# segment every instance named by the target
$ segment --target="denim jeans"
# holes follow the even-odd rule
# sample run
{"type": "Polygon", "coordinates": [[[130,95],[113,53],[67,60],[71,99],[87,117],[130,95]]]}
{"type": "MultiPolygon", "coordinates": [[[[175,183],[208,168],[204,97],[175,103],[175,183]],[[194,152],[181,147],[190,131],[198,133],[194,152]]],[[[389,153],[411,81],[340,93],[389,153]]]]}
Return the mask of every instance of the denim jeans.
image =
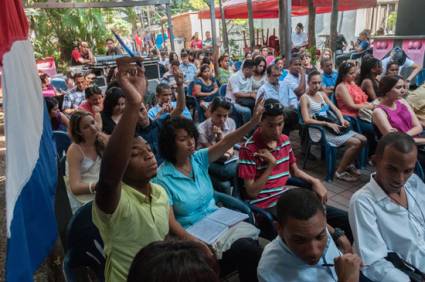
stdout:
{"type": "Polygon", "coordinates": [[[251,116],[251,112],[250,108],[242,106],[236,103],[233,103],[233,108],[231,113],[230,115],[235,121],[238,128],[250,120],[251,116]]]}
{"type": "Polygon", "coordinates": [[[232,194],[231,188],[233,184],[234,179],[236,175],[237,166],[237,162],[235,161],[225,165],[217,162],[214,162],[209,165],[209,173],[214,187],[217,191],[222,192],[228,194],[232,194]]]}

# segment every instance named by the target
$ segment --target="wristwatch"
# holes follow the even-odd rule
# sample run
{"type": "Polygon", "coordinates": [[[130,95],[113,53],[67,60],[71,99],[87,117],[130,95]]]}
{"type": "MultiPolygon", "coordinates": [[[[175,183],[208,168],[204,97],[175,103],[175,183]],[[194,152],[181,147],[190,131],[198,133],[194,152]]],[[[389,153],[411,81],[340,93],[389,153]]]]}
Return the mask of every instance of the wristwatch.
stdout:
{"type": "Polygon", "coordinates": [[[331,235],[333,239],[335,243],[340,237],[345,235],[345,231],[341,229],[336,227],[335,229],[334,227],[334,233],[331,234],[331,235]]]}

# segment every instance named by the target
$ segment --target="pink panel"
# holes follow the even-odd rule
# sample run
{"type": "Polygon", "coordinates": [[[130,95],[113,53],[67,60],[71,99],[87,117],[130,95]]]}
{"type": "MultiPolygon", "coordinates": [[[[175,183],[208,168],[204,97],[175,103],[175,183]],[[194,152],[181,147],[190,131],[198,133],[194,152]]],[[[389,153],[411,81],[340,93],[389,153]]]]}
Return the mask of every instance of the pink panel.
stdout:
{"type": "Polygon", "coordinates": [[[56,75],[57,73],[55,62],[53,57],[49,57],[39,60],[37,60],[37,69],[42,72],[47,74],[48,76],[52,77],[56,75]]]}
{"type": "Polygon", "coordinates": [[[425,39],[406,39],[408,40],[404,40],[402,44],[402,48],[409,58],[411,59],[417,64],[421,67],[423,67],[423,63],[425,54],[425,39]]]}
{"type": "Polygon", "coordinates": [[[381,60],[382,60],[384,56],[388,54],[393,48],[394,44],[394,40],[392,39],[375,39],[373,43],[373,56],[381,60]]]}

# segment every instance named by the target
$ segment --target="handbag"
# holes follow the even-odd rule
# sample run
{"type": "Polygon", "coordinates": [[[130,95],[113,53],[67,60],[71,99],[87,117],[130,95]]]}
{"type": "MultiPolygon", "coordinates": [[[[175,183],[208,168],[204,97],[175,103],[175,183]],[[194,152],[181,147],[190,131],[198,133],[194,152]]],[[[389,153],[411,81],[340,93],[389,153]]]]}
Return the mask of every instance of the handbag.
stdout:
{"type": "Polygon", "coordinates": [[[328,105],[326,105],[326,106],[322,108],[320,112],[313,115],[313,119],[315,119],[319,121],[322,121],[336,124],[340,126],[340,131],[338,132],[335,131],[331,128],[327,126],[323,126],[324,129],[333,134],[338,136],[343,135],[350,131],[350,127],[343,127],[334,112],[330,109],[328,105]]]}
{"type": "Polygon", "coordinates": [[[409,263],[401,258],[400,258],[398,254],[394,252],[389,252],[385,258],[385,259],[393,264],[395,268],[396,268],[404,273],[409,276],[411,282],[423,282],[425,279],[425,274],[409,263]]]}

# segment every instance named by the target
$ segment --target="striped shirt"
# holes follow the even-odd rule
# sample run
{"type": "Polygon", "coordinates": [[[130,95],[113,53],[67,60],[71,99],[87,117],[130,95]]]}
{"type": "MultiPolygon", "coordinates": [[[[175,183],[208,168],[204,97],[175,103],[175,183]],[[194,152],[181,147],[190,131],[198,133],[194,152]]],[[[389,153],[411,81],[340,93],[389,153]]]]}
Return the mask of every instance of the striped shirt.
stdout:
{"type": "MultiPolygon", "coordinates": [[[[249,202],[261,208],[267,208],[275,206],[281,194],[288,190],[285,186],[289,176],[289,168],[296,160],[290,144],[288,136],[282,134],[275,149],[271,152],[277,162],[276,166],[272,170],[267,182],[256,198],[249,202]]],[[[239,177],[245,180],[254,180],[259,178],[267,167],[266,163],[262,161],[259,157],[255,157],[254,153],[261,149],[268,148],[261,138],[260,129],[257,129],[251,138],[241,147],[239,155],[240,158],[238,172],[239,177]]]]}

